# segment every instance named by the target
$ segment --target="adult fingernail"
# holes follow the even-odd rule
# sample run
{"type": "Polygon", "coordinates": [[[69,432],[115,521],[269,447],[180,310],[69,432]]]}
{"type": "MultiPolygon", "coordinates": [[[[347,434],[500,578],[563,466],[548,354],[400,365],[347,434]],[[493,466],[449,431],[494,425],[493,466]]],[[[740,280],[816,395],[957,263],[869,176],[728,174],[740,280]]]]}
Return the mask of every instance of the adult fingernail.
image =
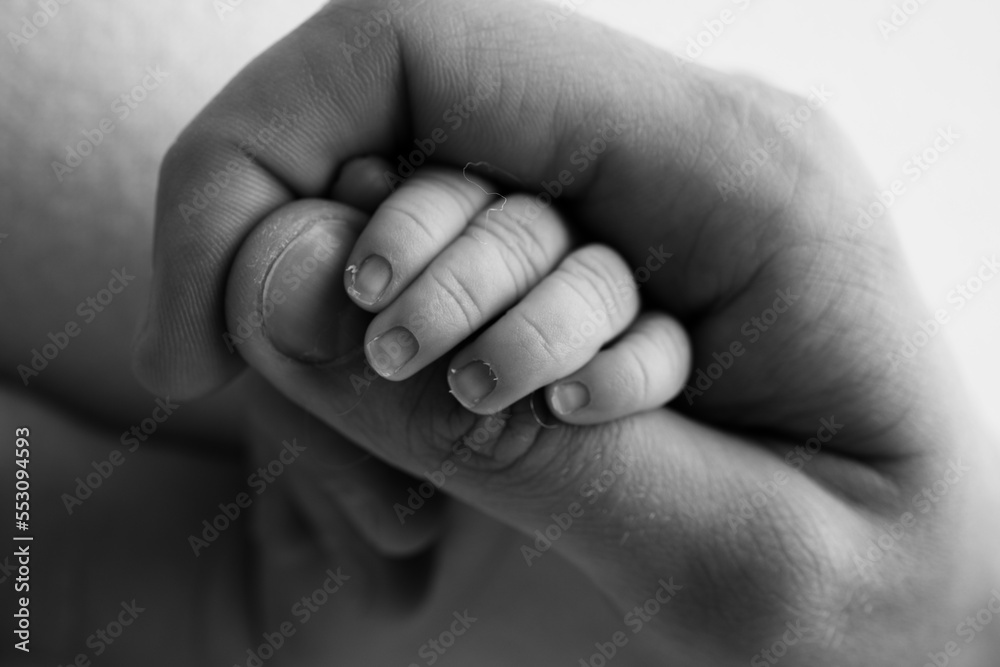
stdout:
{"type": "Polygon", "coordinates": [[[366,346],[367,357],[374,370],[384,377],[390,377],[395,374],[409,361],[416,355],[419,349],[419,343],[413,334],[406,328],[397,326],[371,340],[366,346]]]}
{"type": "Polygon", "coordinates": [[[488,363],[476,360],[457,370],[453,369],[449,372],[448,379],[452,394],[467,408],[475,407],[494,390],[498,382],[497,377],[488,363]]]}
{"type": "Polygon", "coordinates": [[[352,264],[345,272],[348,293],[360,302],[366,305],[373,305],[380,300],[392,279],[392,268],[388,261],[379,255],[371,255],[363,261],[359,267],[352,264]]]}
{"type": "Polygon", "coordinates": [[[562,416],[569,415],[587,406],[590,402],[591,398],[587,387],[583,384],[579,382],[570,382],[554,386],[551,395],[551,407],[556,414],[562,416]]]}
{"type": "Polygon", "coordinates": [[[264,294],[259,313],[250,313],[238,328],[251,327],[262,320],[266,334],[273,346],[285,356],[310,363],[322,363],[342,355],[345,351],[341,332],[362,314],[347,298],[331,278],[338,273],[347,249],[327,225],[320,221],[305,229],[287,244],[274,262],[264,283],[264,294]]]}

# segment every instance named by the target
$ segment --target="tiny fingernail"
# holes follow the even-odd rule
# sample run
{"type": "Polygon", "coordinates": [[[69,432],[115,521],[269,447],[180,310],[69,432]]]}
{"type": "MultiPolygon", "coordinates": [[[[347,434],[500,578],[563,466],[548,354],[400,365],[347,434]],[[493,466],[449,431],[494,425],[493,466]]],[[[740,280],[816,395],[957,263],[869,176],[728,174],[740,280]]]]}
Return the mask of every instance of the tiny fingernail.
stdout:
{"type": "Polygon", "coordinates": [[[419,349],[419,343],[411,332],[406,328],[397,326],[371,340],[366,346],[367,355],[374,370],[384,377],[390,377],[395,374],[416,355],[419,349]]]}
{"type": "Polygon", "coordinates": [[[462,404],[469,408],[474,407],[495,390],[498,380],[489,364],[480,360],[476,360],[457,370],[453,369],[449,372],[448,379],[451,391],[462,404]]]}
{"type": "Polygon", "coordinates": [[[570,383],[561,384],[554,386],[551,395],[551,407],[555,413],[562,416],[569,415],[590,404],[590,395],[586,386],[579,382],[568,382],[570,383]]]}
{"type": "Polygon", "coordinates": [[[366,305],[373,305],[379,301],[388,287],[392,277],[392,268],[388,261],[379,255],[370,255],[358,266],[352,264],[346,270],[347,292],[360,302],[366,305]]]}

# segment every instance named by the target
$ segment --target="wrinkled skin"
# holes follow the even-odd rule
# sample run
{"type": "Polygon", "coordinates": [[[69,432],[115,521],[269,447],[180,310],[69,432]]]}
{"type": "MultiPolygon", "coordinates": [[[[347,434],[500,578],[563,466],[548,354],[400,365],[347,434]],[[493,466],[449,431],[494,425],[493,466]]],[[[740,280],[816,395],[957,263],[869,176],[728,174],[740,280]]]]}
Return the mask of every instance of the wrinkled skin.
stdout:
{"type": "MultiPolygon", "coordinates": [[[[922,312],[887,228],[850,240],[841,231],[872,188],[843,142],[822,118],[789,140],[749,198],[720,202],[713,172],[771,134],[775,120],[803,102],[755,83],[676,67],[670,57],[583,22],[568,31],[580,44],[567,56],[567,40],[550,39],[536,8],[458,11],[442,2],[398,23],[412,104],[405,118],[394,76],[380,89],[328,65],[341,62],[340,40],[364,14],[331,7],[243,73],[184,134],[162,170],[154,307],[139,354],[139,374],[159,394],[188,400],[230,380],[243,365],[219,348],[224,321],[255,307],[268,259],[293,226],[260,219],[290,198],[281,188],[231,189],[239,215],[183,230],[169,217],[187,184],[199,182],[253,124],[246,90],[268,104],[305,90],[313,140],[260,160],[303,195],[319,196],[351,150],[390,150],[374,139],[359,147],[338,144],[371,108],[390,110],[370,123],[423,138],[458,93],[434,74],[456,68],[440,55],[467,38],[537,44],[546,68],[567,76],[560,99],[547,88],[506,87],[505,103],[485,109],[442,147],[441,157],[455,164],[485,159],[531,184],[551,179],[587,127],[594,100],[607,101],[602,113],[626,116],[631,132],[564,201],[570,219],[639,266],[649,244],[664,244],[677,257],[643,288],[648,305],[683,317],[695,342],[695,368],[703,368],[786,288],[801,299],[701,397],[608,426],[542,431],[519,406],[495,449],[515,452],[514,462],[482,456],[462,466],[446,490],[465,503],[437,499],[405,530],[369,531],[332,488],[367,474],[404,499],[411,475],[439,468],[451,444],[477,426],[447,395],[440,365],[403,384],[373,383],[359,404],[349,378],[361,361],[321,368],[296,365],[278,355],[259,332],[239,352],[255,371],[203,404],[193,401],[71,517],[59,498],[153,408],[127,375],[127,343],[149,276],[153,168],[170,138],[201,103],[155,106],[90,162],[68,183],[54,185],[48,165],[79,125],[104,114],[108,99],[133,84],[134,70],[93,103],[91,115],[61,111],[66,132],[51,138],[21,117],[6,135],[15,149],[4,197],[14,214],[18,261],[3,263],[5,311],[27,315],[3,326],[5,368],[13,369],[121,264],[136,266],[137,283],[26,391],[11,372],[3,414],[5,433],[24,422],[32,427],[41,569],[66,573],[43,582],[32,604],[61,612],[39,621],[39,632],[54,637],[49,658],[68,662],[125,599],[148,600],[149,624],[137,623],[104,658],[125,664],[178,661],[233,662],[288,617],[292,601],[321,585],[326,569],[341,566],[351,580],[279,655],[286,664],[402,664],[418,661],[417,649],[466,607],[482,620],[438,664],[574,663],[622,627],[622,614],[651,596],[660,577],[685,586],[616,660],[616,664],[663,664],[663,655],[705,664],[744,664],[797,618],[816,628],[818,640],[797,646],[784,664],[917,664],[923,648],[941,646],[968,604],[982,596],[980,559],[964,547],[977,496],[976,467],[879,562],[859,570],[852,556],[906,511],[921,488],[941,478],[952,459],[974,460],[978,436],[963,413],[942,351],[931,349],[891,373],[886,359],[922,312]],[[241,491],[248,472],[273,459],[289,435],[306,445],[308,465],[297,464],[218,542],[194,559],[186,537],[241,491]],[[527,569],[519,551],[530,533],[579,496],[580,483],[604,470],[619,451],[636,461],[554,550],[527,569]],[[820,419],[833,416],[845,428],[799,473],[781,463],[786,452],[815,435],[820,419]],[[791,481],[747,526],[734,530],[727,518],[779,469],[791,481]],[[63,242],[79,250],[40,280],[25,280],[63,242]],[[517,150],[551,144],[550,136],[565,140],[542,159],[521,163],[517,150]],[[313,80],[279,74],[305,54],[313,80]],[[508,31],[476,31],[497,10],[508,31]],[[208,297],[208,309],[183,300],[179,286],[208,297]],[[542,119],[537,126],[516,124],[520,108],[542,119]],[[594,76],[594,71],[635,72],[634,78],[594,76]]],[[[86,91],[107,74],[25,52],[34,77],[75,80],[86,91]]],[[[471,49],[466,65],[474,70],[499,52],[514,72],[537,61],[518,49],[471,49]]],[[[398,73],[398,51],[381,41],[361,55],[370,66],[398,73]]],[[[197,66],[173,75],[200,90],[212,90],[236,67],[208,76],[197,66]]],[[[362,330],[344,334],[360,345],[362,330]]],[[[252,172],[270,186],[271,173],[252,172]]]]}
{"type": "MultiPolygon", "coordinates": [[[[391,560],[335,506],[324,505],[323,524],[305,521],[289,499],[309,465],[293,466],[219,539],[195,558],[187,539],[248,488],[247,475],[274,458],[257,425],[280,431],[286,402],[264,383],[241,380],[212,396],[183,404],[135,453],[120,443],[120,434],[150,416],[156,405],[131,374],[130,343],[149,289],[157,170],[169,145],[194,115],[243,65],[316,9],[317,3],[286,3],[280,8],[247,4],[221,21],[205,3],[115,3],[71,4],[15,57],[0,57],[0,81],[6,97],[0,127],[3,154],[0,196],[4,206],[0,269],[2,311],[11,315],[0,320],[3,377],[0,426],[12,439],[15,427],[30,427],[32,496],[31,655],[24,655],[6,641],[0,647],[3,665],[70,664],[78,654],[107,665],[245,664],[247,648],[261,644],[260,634],[292,619],[302,646],[287,644],[280,654],[287,664],[405,664],[424,661],[416,652],[466,608],[480,620],[437,664],[486,664],[484,653],[504,662],[555,664],[593,653],[591,637],[607,637],[621,627],[621,614],[559,555],[548,554],[529,570],[517,549],[526,540],[507,526],[454,502],[424,508],[422,535],[448,534],[434,558],[391,560]],[[291,602],[266,606],[271,590],[296,601],[324,584],[326,569],[339,567],[352,579],[306,626],[290,613],[291,602]],[[119,127],[84,164],[59,183],[50,162],[65,159],[65,147],[106,117],[119,127]],[[81,334],[26,388],[16,369],[70,320],[81,324],[81,334]],[[146,66],[159,64],[171,76],[127,119],[119,120],[110,103],[142,80],[146,66]],[[62,498],[117,449],[126,462],[69,516],[62,498]],[[112,270],[124,267],[136,280],[89,324],[76,311],[78,304],[107,286],[112,270]],[[138,620],[98,657],[86,640],[117,618],[123,601],[143,607],[138,620]],[[260,620],[265,612],[279,623],[260,620]]],[[[406,500],[407,488],[420,482],[401,476],[384,504],[391,521],[384,540],[401,540],[391,502],[406,500]]],[[[327,468],[324,481],[333,484],[357,471],[361,456],[347,451],[343,476],[327,468]]],[[[0,570],[3,609],[13,615],[14,578],[0,570]]],[[[4,25],[14,26],[35,4],[17,3],[3,9],[4,25]]],[[[637,635],[631,661],[650,660],[653,642],[637,635]]],[[[0,458],[0,476],[13,479],[14,456],[0,458]]],[[[315,423],[313,441],[328,446],[334,436],[315,423]]],[[[9,548],[0,553],[1,567],[18,566],[9,548]]]]}

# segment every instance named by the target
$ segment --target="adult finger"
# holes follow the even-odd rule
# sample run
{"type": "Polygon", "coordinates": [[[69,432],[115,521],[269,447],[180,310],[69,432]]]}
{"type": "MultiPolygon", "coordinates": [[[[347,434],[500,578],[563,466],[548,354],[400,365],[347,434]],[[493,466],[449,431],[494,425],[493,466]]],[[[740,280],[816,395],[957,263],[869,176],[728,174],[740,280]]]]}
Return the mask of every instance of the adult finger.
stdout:
{"type": "MultiPolygon", "coordinates": [[[[519,550],[528,568],[551,549],[564,555],[589,575],[624,611],[640,604],[660,633],[693,650],[692,661],[723,631],[732,637],[729,661],[782,630],[789,608],[802,609],[812,621],[846,603],[810,595],[816,586],[847,585],[858,575],[852,558],[876,533],[878,520],[843,500],[844,492],[787,464],[796,454],[796,442],[747,439],[705,426],[665,409],[656,409],[605,425],[540,427],[524,399],[498,414],[480,416],[460,408],[448,392],[444,364],[434,364],[404,382],[389,382],[367,369],[359,344],[365,323],[344,320],[336,338],[343,347],[335,360],[325,364],[304,363],[281,352],[269,328],[256,329],[238,350],[251,366],[290,399],[378,457],[414,475],[431,480],[466,503],[526,533],[519,550]],[[742,518],[739,507],[757,494],[754,517],[742,518]],[[747,530],[734,529],[733,520],[751,523],[747,530]],[[795,576],[777,577],[775,572],[792,572],[795,576]]],[[[260,308],[274,261],[288,243],[280,210],[257,227],[241,249],[229,282],[227,305],[231,326],[243,312],[260,308]]],[[[864,465],[831,458],[810,463],[821,475],[834,466],[847,467],[851,478],[878,487],[864,465]]],[[[331,237],[326,246],[349,247],[351,230],[321,218],[312,233],[331,237]]],[[[844,426],[824,412],[816,414],[816,424],[841,431],[844,426]]],[[[336,282],[342,269],[334,263],[321,266],[325,279],[336,282]]],[[[320,201],[292,205],[330,206],[320,201]]],[[[899,509],[887,502],[887,517],[899,509]]]]}
{"type": "MultiPolygon", "coordinates": [[[[539,206],[557,199],[580,210],[579,223],[599,232],[634,264],[641,262],[650,243],[690,247],[693,242],[676,223],[719,213],[715,172],[708,168],[722,151],[736,151],[756,138],[745,127],[748,116],[763,115],[747,92],[694,66],[680,66],[669,56],[579,16],[570,17],[564,29],[552,31],[545,4],[520,0],[502,5],[448,1],[423,4],[409,12],[400,2],[339,2],[331,4],[247,67],[187,128],[164,159],[158,196],[153,286],[147,314],[136,340],[135,371],[148,387],[183,398],[204,394],[229,379],[242,366],[221,341],[224,279],[242,239],[266,214],[294,198],[322,196],[342,164],[359,155],[380,155],[394,162],[396,182],[428,159],[456,166],[485,165],[540,192],[539,206]],[[382,33],[360,48],[354,41],[359,30],[381,25],[382,33]]],[[[708,278],[697,291],[679,289],[669,279],[680,267],[664,267],[649,283],[671,307],[687,313],[716,299],[722,285],[710,266],[692,262],[708,278]]],[[[738,269],[751,276],[753,260],[738,269]]]]}

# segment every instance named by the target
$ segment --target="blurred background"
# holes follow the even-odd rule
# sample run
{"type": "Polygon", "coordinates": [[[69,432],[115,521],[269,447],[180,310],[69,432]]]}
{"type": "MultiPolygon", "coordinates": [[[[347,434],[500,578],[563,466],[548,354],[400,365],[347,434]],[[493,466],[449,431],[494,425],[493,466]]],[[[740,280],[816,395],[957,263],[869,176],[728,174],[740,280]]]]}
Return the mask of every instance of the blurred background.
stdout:
{"type": "Polygon", "coordinates": [[[1000,200],[997,196],[1000,152],[1000,46],[995,33],[1000,20],[1000,3],[971,0],[939,2],[932,0],[848,0],[836,3],[788,0],[712,0],[697,2],[642,0],[568,0],[562,3],[676,53],[697,54],[696,63],[727,71],[748,73],[805,96],[813,86],[825,86],[833,95],[823,108],[839,122],[881,187],[886,190],[896,178],[905,182],[906,190],[889,209],[930,313],[945,308],[951,317],[941,333],[950,346],[977,412],[983,415],[994,433],[1000,432],[1000,278],[987,282],[963,307],[956,286],[974,278],[985,257],[1000,253],[1000,200]],[[939,130],[951,127],[959,139],[924,170],[910,160],[932,146],[939,130]],[[730,20],[717,37],[710,32],[725,10],[730,20]]]}
{"type": "MultiPolygon", "coordinates": [[[[842,125],[882,189],[901,179],[906,189],[889,208],[930,313],[945,308],[951,317],[939,335],[948,341],[975,408],[999,434],[1000,280],[989,281],[959,310],[955,287],[974,278],[984,258],[1000,251],[999,201],[995,195],[1000,136],[997,113],[1000,46],[992,33],[1000,22],[1000,4],[978,0],[849,0],[835,4],[786,0],[561,0],[552,12],[581,12],[706,66],[753,75],[806,96],[814,86],[832,94],[822,107],[842,125]],[[949,127],[957,139],[937,157],[932,142],[949,127]],[[934,162],[921,169],[911,160],[929,150],[934,162]]],[[[0,176],[0,196],[12,220],[30,220],[36,235],[0,239],[0,251],[14,252],[39,268],[40,279],[0,296],[4,312],[32,313],[32,319],[8,334],[0,354],[4,374],[20,386],[13,369],[72,316],[77,303],[127,257],[150,257],[156,170],[166,148],[197,112],[251,59],[294,28],[323,4],[320,0],[195,0],[144,4],[141,10],[125,1],[54,3],[59,11],[24,44],[10,38],[39,9],[38,0],[8,0],[0,10],[6,38],[0,53],[0,77],[8,103],[0,120],[0,151],[7,158],[0,176]],[[80,167],[58,181],[51,165],[104,118],[114,121],[116,129],[80,167]],[[153,65],[170,74],[121,120],[119,96],[133,90],[153,65]],[[84,217],[100,220],[104,243],[95,238],[95,226],[76,223],[84,217]],[[101,257],[75,261],[81,246],[101,257]]],[[[145,295],[145,287],[128,291],[33,386],[119,424],[123,410],[138,419],[149,411],[147,396],[130,378],[126,350],[145,295]],[[94,359],[102,359],[106,375],[124,379],[78,392],[66,388],[91,385],[94,359]]],[[[25,282],[14,264],[0,262],[0,279],[25,282]]],[[[135,266],[140,286],[147,283],[151,266],[135,266]]],[[[177,426],[200,417],[196,408],[177,420],[177,426]]]]}
{"type": "MultiPolygon", "coordinates": [[[[0,7],[0,108],[0,313],[17,320],[0,336],[0,377],[19,393],[24,388],[15,368],[69,321],[80,320],[77,304],[107,284],[110,271],[126,265],[138,286],[119,295],[24,393],[52,396],[106,428],[100,435],[80,436],[80,429],[47,441],[73,443],[74,459],[61,468],[68,480],[117,443],[115,434],[149,416],[153,399],[130,376],[128,351],[136,319],[146,297],[151,267],[135,258],[151,258],[156,171],[166,149],[182,129],[241,68],[324,4],[321,0],[175,0],[140,4],[126,0],[44,0],[59,11],[22,43],[9,36],[24,30],[23,20],[39,12],[39,0],[5,0],[0,7]],[[60,178],[51,166],[106,118],[115,128],[79,167],[60,178]],[[123,108],[122,95],[133,95],[152,67],[167,75],[123,108]]],[[[973,281],[985,258],[1000,254],[1000,202],[995,194],[1000,138],[998,122],[1000,44],[993,34],[1000,23],[1000,3],[980,0],[850,0],[838,3],[795,0],[563,0],[552,12],[581,12],[708,67],[749,74],[803,95],[818,87],[832,94],[824,106],[849,136],[882,190],[900,179],[906,188],[889,209],[931,316],[935,310],[946,309],[950,319],[939,335],[948,342],[975,411],[1000,435],[1000,349],[1000,276],[988,282],[959,310],[956,287],[973,281]],[[934,140],[949,129],[956,138],[945,153],[934,155],[934,140]],[[912,160],[928,151],[937,159],[924,170],[912,160]]],[[[211,445],[231,441],[240,406],[224,393],[185,407],[162,433],[180,437],[212,426],[211,445]]],[[[107,549],[127,561],[137,545],[157,546],[153,538],[135,538],[136,525],[154,534],[171,533],[162,525],[149,526],[129,516],[118,547],[107,541],[107,549]]],[[[94,517],[121,511],[110,491],[87,507],[94,517]]],[[[66,519],[58,494],[72,483],[56,480],[50,514],[66,519]]],[[[170,529],[181,534],[203,517],[197,507],[170,529]]],[[[131,466],[161,466],[153,448],[136,456],[131,466]]],[[[61,582],[57,586],[60,599],[86,592],[61,582]]],[[[165,600],[173,591],[168,576],[154,580],[165,600]]],[[[141,478],[121,475],[115,483],[138,486],[141,478]]],[[[91,534],[71,533],[80,544],[94,540],[91,534]]],[[[91,629],[72,628],[71,637],[84,637],[91,629]]],[[[139,494],[146,490],[119,486],[122,493],[139,494]]],[[[162,558],[164,566],[191,560],[162,558]]]]}

